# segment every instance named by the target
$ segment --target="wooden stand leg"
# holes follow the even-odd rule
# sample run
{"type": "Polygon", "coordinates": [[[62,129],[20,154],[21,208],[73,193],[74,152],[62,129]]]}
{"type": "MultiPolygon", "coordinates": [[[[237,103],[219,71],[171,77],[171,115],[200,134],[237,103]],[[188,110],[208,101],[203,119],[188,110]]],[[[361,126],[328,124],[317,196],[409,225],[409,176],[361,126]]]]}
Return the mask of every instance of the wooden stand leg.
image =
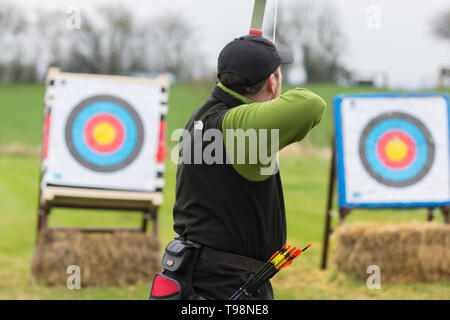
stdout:
{"type": "Polygon", "coordinates": [[[347,215],[349,214],[351,210],[350,208],[343,207],[339,209],[339,224],[343,224],[347,215]]]}
{"type": "Polygon", "coordinates": [[[48,229],[48,217],[50,210],[50,208],[46,206],[39,206],[38,213],[37,231],[36,236],[36,243],[38,240],[38,236],[39,238],[40,231],[48,229]]]}
{"type": "Polygon", "coordinates": [[[151,217],[151,214],[150,209],[148,210],[143,212],[141,228],[141,231],[146,234],[148,221],[151,217]]]}
{"type": "Polygon", "coordinates": [[[328,194],[326,212],[325,228],[324,232],[323,241],[322,254],[321,265],[321,269],[326,269],[327,264],[327,260],[329,241],[330,234],[332,230],[331,229],[332,204],[333,202],[334,189],[336,170],[335,162],[336,158],[336,151],[334,141],[334,136],[332,141],[332,158],[331,162],[329,182],[328,189],[328,194]]]}
{"type": "Polygon", "coordinates": [[[442,212],[444,216],[445,225],[446,224],[450,224],[450,206],[445,206],[442,208],[442,212]]]}
{"type": "Polygon", "coordinates": [[[46,206],[42,206],[44,207],[39,207],[38,214],[38,232],[42,230],[44,230],[48,228],[48,216],[50,211],[48,207],[46,206]]]}
{"type": "Polygon", "coordinates": [[[429,222],[433,221],[434,215],[434,208],[432,207],[431,206],[428,210],[427,221],[429,222]]]}
{"type": "Polygon", "coordinates": [[[326,269],[327,265],[327,257],[328,253],[329,239],[331,231],[331,218],[332,212],[331,210],[327,210],[326,215],[325,228],[323,240],[322,256],[321,263],[321,269],[326,269]]]}
{"type": "Polygon", "coordinates": [[[141,231],[146,234],[148,222],[151,219],[153,222],[153,229],[152,231],[154,236],[157,237],[158,233],[157,215],[158,211],[158,207],[153,207],[142,213],[144,214],[143,215],[141,228],[141,231]]]}
{"type": "Polygon", "coordinates": [[[151,212],[151,217],[153,221],[153,235],[156,239],[158,235],[158,207],[154,207],[151,212]]]}

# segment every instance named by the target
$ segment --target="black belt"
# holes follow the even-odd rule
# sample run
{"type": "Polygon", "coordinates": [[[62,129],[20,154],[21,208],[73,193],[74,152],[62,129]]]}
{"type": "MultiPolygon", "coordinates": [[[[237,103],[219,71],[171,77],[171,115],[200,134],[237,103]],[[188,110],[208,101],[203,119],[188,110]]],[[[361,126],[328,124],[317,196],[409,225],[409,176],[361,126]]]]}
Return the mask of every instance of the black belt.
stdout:
{"type": "Polygon", "coordinates": [[[239,255],[218,250],[203,246],[202,250],[200,254],[200,258],[208,261],[220,263],[235,267],[246,270],[256,273],[265,263],[255,259],[239,255]]]}

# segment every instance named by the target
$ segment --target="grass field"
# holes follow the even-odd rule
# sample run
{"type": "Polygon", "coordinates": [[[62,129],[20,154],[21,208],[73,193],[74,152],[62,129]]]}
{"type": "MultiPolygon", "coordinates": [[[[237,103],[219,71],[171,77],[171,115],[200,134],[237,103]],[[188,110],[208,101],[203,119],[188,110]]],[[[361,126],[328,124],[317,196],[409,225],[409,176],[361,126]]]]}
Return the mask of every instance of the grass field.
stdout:
{"type": "MultiPolygon", "coordinates": [[[[30,267],[36,233],[36,212],[38,197],[39,153],[42,125],[42,101],[45,89],[43,85],[29,84],[0,85],[0,299],[144,299],[148,297],[149,284],[127,287],[88,288],[72,291],[64,287],[49,287],[38,284],[31,278],[30,267]]],[[[337,272],[332,263],[332,251],[330,257],[330,269],[323,271],[318,268],[321,250],[329,159],[321,148],[327,148],[332,130],[331,102],[334,95],[339,93],[372,92],[373,88],[347,88],[324,84],[306,86],[325,98],[329,105],[325,118],[298,150],[283,153],[280,157],[280,169],[284,187],[288,225],[288,242],[300,245],[310,241],[313,245],[309,252],[289,268],[278,275],[273,282],[276,298],[281,299],[450,299],[450,283],[422,284],[382,285],[382,290],[369,290],[363,282],[337,272]]],[[[169,105],[168,128],[169,132],[184,126],[186,120],[208,95],[213,84],[197,83],[182,84],[177,83],[171,86],[169,105]]],[[[61,209],[53,212],[49,224],[56,226],[136,226],[140,223],[140,215],[133,213],[126,214],[117,212],[61,209]]],[[[164,204],[160,211],[160,239],[163,246],[173,237],[171,212],[174,200],[175,174],[176,166],[167,160],[166,185],[164,193],[164,204]]],[[[365,211],[361,210],[351,214],[347,222],[361,221],[398,222],[416,220],[424,221],[427,213],[423,210],[382,210],[365,211]]],[[[437,220],[442,223],[440,215],[437,220]]]]}

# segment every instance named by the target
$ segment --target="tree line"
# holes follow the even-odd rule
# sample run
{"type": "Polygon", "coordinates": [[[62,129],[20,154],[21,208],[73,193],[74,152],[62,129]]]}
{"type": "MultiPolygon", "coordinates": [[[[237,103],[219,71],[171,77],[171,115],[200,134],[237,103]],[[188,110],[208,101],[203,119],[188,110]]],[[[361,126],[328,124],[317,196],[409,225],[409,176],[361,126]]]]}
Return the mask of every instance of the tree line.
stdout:
{"type": "Polygon", "coordinates": [[[77,8],[55,11],[28,11],[12,3],[0,0],[0,82],[41,81],[49,67],[56,66],[67,72],[78,72],[127,75],[169,72],[179,79],[189,79],[202,73],[206,68],[202,63],[202,52],[196,46],[192,46],[196,36],[192,27],[180,12],[169,12],[146,21],[139,20],[130,9],[121,5],[102,5],[88,12],[80,12],[77,8]]]}
{"type": "MultiPolygon", "coordinates": [[[[29,12],[7,0],[0,0],[0,82],[35,81],[42,80],[49,67],[56,66],[67,72],[76,72],[129,75],[168,72],[174,75],[177,79],[209,78],[214,74],[204,63],[204,55],[197,46],[193,45],[196,39],[196,31],[183,16],[181,12],[168,12],[145,21],[137,19],[133,11],[117,3],[99,6],[89,11],[77,12],[76,8],[65,11],[36,10],[29,12]]],[[[302,0],[289,4],[289,8],[280,5],[277,34],[277,44],[287,46],[295,55],[305,73],[307,81],[335,81],[341,76],[348,75],[341,62],[343,37],[340,30],[336,12],[330,7],[313,6],[312,2],[302,0]]],[[[286,73],[291,71],[288,66],[286,73]]]]}
{"type": "MultiPolygon", "coordinates": [[[[10,0],[0,0],[0,82],[35,81],[42,80],[50,66],[56,66],[67,72],[77,72],[131,75],[153,74],[167,71],[178,79],[185,80],[196,78],[213,78],[214,72],[204,62],[206,57],[199,47],[195,45],[197,38],[196,30],[180,12],[165,12],[159,16],[150,17],[146,20],[138,19],[135,12],[117,2],[98,6],[91,10],[78,11],[74,8],[66,10],[26,10],[16,5],[10,0]]],[[[277,45],[287,47],[295,56],[297,65],[285,67],[284,72],[288,74],[298,68],[302,70],[305,80],[313,82],[333,82],[350,79],[353,75],[342,62],[347,41],[342,31],[338,12],[331,2],[321,5],[313,1],[298,0],[280,3],[277,26],[271,25],[265,33],[269,40],[274,31],[277,45]]],[[[432,22],[432,33],[448,42],[450,31],[450,11],[445,11],[432,22]]]]}

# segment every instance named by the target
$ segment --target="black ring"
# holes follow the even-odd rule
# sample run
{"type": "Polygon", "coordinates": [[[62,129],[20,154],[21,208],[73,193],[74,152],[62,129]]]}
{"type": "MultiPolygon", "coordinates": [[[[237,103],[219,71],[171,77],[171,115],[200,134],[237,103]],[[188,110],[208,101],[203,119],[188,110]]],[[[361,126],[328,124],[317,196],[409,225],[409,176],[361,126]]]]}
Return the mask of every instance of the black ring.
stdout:
{"type": "Polygon", "coordinates": [[[369,123],[364,129],[359,141],[359,153],[364,167],[371,176],[377,181],[385,185],[393,187],[405,187],[416,183],[422,179],[430,170],[434,161],[435,155],[435,147],[431,133],[420,120],[408,114],[400,112],[387,112],[373,119],[369,123]],[[384,178],[374,171],[368,162],[365,152],[366,141],[369,134],[376,125],[388,119],[392,119],[393,118],[403,119],[412,123],[424,134],[428,148],[428,157],[426,162],[421,171],[413,177],[402,181],[392,181],[384,178]]]}
{"type": "Polygon", "coordinates": [[[65,139],[69,150],[72,155],[80,164],[89,169],[99,172],[112,172],[120,170],[128,166],[139,154],[142,148],[144,140],[144,128],[141,120],[138,114],[130,104],[119,98],[108,95],[98,95],[86,99],[80,102],[71,112],[66,123],[65,130],[65,139]],[[135,147],[128,157],[119,163],[109,166],[99,166],[88,161],[77,152],[72,140],[72,129],[73,123],[79,113],[87,106],[97,101],[108,101],[118,104],[129,112],[135,123],[137,128],[137,139],[135,147]]]}

